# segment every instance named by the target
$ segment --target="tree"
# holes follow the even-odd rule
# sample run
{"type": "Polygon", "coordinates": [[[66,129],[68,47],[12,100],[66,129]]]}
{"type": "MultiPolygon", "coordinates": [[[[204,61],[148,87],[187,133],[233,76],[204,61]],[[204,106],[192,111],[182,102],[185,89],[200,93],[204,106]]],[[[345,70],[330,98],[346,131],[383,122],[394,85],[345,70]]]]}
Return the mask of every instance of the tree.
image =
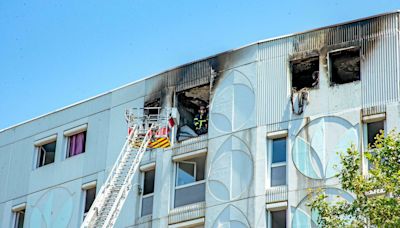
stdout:
{"type": "Polygon", "coordinates": [[[338,172],[337,177],[340,181],[342,189],[352,194],[355,200],[351,202],[341,199],[333,200],[328,200],[328,196],[321,189],[313,190],[309,196],[309,205],[312,211],[318,213],[318,224],[323,227],[400,227],[400,134],[392,131],[385,137],[382,130],[375,138],[376,140],[373,146],[369,146],[368,152],[365,152],[365,156],[371,165],[367,175],[363,174],[361,169],[362,165],[362,158],[360,154],[354,146],[347,149],[347,153],[342,153],[340,156],[342,168],[338,172]]]}

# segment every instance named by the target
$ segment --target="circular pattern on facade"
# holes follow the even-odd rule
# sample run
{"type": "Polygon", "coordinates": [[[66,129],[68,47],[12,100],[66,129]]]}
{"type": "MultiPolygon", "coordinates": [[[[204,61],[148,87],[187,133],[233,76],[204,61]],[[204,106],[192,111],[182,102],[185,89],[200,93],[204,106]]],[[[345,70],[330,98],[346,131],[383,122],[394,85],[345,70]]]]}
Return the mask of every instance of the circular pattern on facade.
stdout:
{"type": "Polygon", "coordinates": [[[218,216],[214,223],[212,227],[215,228],[246,228],[250,227],[245,215],[244,215],[242,211],[236,207],[232,205],[227,205],[224,209],[218,216]]]}
{"type": "Polygon", "coordinates": [[[68,227],[68,225],[72,216],[73,208],[73,201],[72,194],[65,188],[59,187],[47,191],[37,200],[36,204],[32,206],[32,210],[30,218],[30,227],[68,227]]]}
{"type": "Polygon", "coordinates": [[[238,199],[249,187],[253,177],[253,162],[249,147],[240,138],[233,136],[231,136],[223,142],[216,153],[211,163],[210,169],[207,180],[208,180],[208,185],[209,192],[213,195],[215,199],[225,202],[238,199]]]}
{"type": "MultiPolygon", "coordinates": [[[[293,211],[292,227],[295,228],[314,227],[318,227],[317,222],[318,217],[318,213],[315,211],[311,212],[311,210],[309,206],[308,207],[309,200],[309,196],[305,196],[299,203],[293,211]]],[[[332,202],[340,200],[345,200],[351,203],[354,199],[350,194],[340,189],[334,188],[325,188],[327,189],[323,189],[324,193],[329,197],[326,199],[332,202]]]]}
{"type": "Polygon", "coordinates": [[[245,74],[237,70],[232,70],[224,80],[218,86],[210,108],[210,121],[215,129],[222,133],[229,133],[241,129],[253,113],[255,108],[255,96],[254,89],[250,81],[245,74]]]}
{"type": "Polygon", "coordinates": [[[314,179],[326,179],[334,177],[340,167],[340,152],[346,152],[348,147],[350,147],[353,143],[358,149],[358,143],[359,139],[356,127],[346,120],[340,117],[332,116],[325,117],[321,117],[313,120],[302,128],[296,136],[294,140],[292,151],[292,159],[297,169],[306,177],[314,179]]]}

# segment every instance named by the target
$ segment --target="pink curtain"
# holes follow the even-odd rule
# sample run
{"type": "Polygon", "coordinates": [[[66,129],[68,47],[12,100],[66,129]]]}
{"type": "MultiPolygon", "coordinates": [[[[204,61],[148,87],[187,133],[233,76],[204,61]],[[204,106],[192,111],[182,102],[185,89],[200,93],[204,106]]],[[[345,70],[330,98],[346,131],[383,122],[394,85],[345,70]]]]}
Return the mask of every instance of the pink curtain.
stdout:
{"type": "Polygon", "coordinates": [[[85,132],[81,132],[83,133],[79,133],[70,137],[69,144],[69,157],[77,155],[83,153],[85,148],[85,132]]]}

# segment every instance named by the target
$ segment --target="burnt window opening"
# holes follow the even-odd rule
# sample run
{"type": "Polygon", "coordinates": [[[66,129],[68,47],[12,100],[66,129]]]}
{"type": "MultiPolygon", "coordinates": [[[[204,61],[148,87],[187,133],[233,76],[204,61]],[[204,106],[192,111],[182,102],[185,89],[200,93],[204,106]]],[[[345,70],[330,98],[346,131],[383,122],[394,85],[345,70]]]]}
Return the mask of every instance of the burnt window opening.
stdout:
{"type": "Polygon", "coordinates": [[[361,80],[360,79],[360,48],[351,48],[343,50],[336,51],[329,53],[329,59],[331,78],[331,85],[338,84],[343,84],[361,80]]]}
{"type": "Polygon", "coordinates": [[[143,111],[145,112],[144,115],[158,115],[159,109],[157,109],[161,107],[161,99],[160,97],[156,97],[148,100],[144,103],[144,107],[147,108],[143,111]]]}
{"type": "Polygon", "coordinates": [[[297,91],[298,91],[304,88],[312,88],[317,86],[319,81],[319,56],[313,56],[315,57],[304,58],[306,59],[292,60],[290,63],[291,67],[292,79],[292,88],[297,91]]]}
{"type": "Polygon", "coordinates": [[[180,117],[177,135],[177,140],[180,141],[193,137],[199,136],[208,132],[208,108],[210,97],[210,84],[206,84],[182,91],[176,93],[177,99],[177,106],[180,117]],[[204,112],[199,110],[205,108],[204,112]]]}

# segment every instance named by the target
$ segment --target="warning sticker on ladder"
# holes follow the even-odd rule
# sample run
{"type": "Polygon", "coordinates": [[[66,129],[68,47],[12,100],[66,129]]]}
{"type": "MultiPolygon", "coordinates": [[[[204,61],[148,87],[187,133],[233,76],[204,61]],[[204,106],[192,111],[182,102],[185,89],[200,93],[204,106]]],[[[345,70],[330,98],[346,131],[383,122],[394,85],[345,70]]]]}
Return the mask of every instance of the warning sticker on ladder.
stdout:
{"type": "Polygon", "coordinates": [[[166,148],[170,147],[170,140],[167,138],[157,138],[157,139],[150,143],[148,147],[151,148],[166,148]]]}
{"type": "MultiPolygon", "coordinates": [[[[169,138],[156,138],[154,141],[150,142],[147,148],[155,148],[153,149],[160,148],[167,148],[171,146],[169,138]]],[[[141,144],[142,144],[142,140],[137,140],[131,143],[131,145],[132,147],[137,149],[140,148],[141,144]]]]}

